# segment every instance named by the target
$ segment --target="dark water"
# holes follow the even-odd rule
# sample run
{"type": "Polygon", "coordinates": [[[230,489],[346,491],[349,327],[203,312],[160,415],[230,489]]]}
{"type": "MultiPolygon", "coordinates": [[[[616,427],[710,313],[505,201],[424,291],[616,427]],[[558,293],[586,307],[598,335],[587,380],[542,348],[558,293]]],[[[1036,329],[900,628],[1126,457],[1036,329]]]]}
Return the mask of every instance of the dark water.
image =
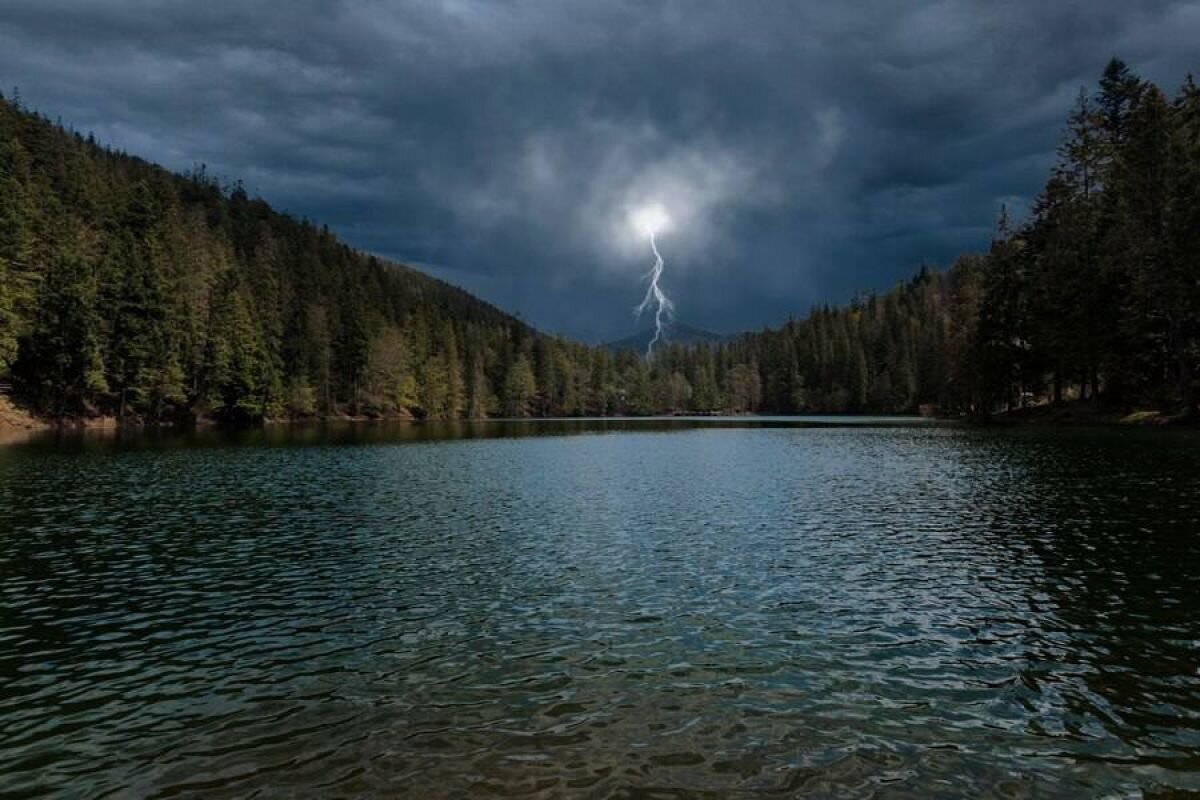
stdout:
{"type": "Polygon", "coordinates": [[[391,797],[529,796],[1180,797],[1200,789],[1200,440],[1195,433],[1155,431],[999,431],[933,426],[817,426],[682,421],[344,429],[41,443],[0,449],[0,793],[16,796],[391,797]]]}

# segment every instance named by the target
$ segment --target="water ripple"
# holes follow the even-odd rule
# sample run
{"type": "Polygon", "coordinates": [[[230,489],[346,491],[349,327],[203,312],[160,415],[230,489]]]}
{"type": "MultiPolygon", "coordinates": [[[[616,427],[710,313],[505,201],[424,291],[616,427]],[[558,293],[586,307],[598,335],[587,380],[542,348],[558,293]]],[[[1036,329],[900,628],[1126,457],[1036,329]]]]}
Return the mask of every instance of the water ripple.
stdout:
{"type": "Polygon", "coordinates": [[[605,435],[450,438],[408,433],[216,446],[198,441],[11,447],[0,452],[0,793],[15,796],[142,797],[345,796],[662,797],[1034,797],[1128,796],[1200,789],[1200,441],[1189,433],[985,431],[942,427],[620,426],[602,424],[605,435]]]}

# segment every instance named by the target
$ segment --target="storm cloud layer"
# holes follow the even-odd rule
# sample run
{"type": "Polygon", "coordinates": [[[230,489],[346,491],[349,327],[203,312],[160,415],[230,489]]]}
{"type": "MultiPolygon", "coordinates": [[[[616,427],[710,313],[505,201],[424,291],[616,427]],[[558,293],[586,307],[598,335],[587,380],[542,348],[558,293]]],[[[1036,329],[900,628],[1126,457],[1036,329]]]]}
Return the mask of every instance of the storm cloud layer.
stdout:
{"type": "Polygon", "coordinates": [[[0,8],[0,82],[19,86],[24,103],[113,145],[180,170],[205,162],[212,173],[239,179],[279,208],[326,223],[357,247],[421,266],[549,330],[593,340],[627,335],[651,256],[625,225],[630,205],[656,199],[670,208],[677,225],[659,242],[668,263],[667,286],[688,323],[726,331],[776,324],[820,301],[842,302],[858,289],[884,289],[925,263],[944,265],[960,252],[985,248],[1001,203],[1022,212],[1045,179],[1065,116],[1080,86],[1092,88],[1107,59],[1117,54],[1170,92],[1200,63],[1200,2],[748,2],[387,2],[115,2],[111,0],[6,0],[0,8]]]}

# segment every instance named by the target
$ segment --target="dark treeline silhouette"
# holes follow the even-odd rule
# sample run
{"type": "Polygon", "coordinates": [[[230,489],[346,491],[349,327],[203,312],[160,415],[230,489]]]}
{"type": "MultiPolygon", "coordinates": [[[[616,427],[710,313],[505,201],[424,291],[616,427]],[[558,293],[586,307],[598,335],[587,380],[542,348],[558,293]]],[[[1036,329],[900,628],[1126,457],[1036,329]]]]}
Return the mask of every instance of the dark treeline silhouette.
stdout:
{"type": "Polygon", "coordinates": [[[1087,399],[1106,408],[1152,407],[1196,411],[1200,344],[1200,94],[1190,77],[1173,100],[1114,59],[1092,95],[1082,91],[1068,120],[1057,163],[1028,220],[1018,226],[1003,215],[988,253],[961,257],[946,273],[927,268],[886,294],[861,296],[844,308],[817,308],[805,319],[715,345],[661,347],[652,360],[546,336],[468,294],[416,271],[354,251],[325,229],[274,211],[237,185],[223,188],[201,168],[182,176],[104,147],[10,101],[0,101],[0,374],[33,409],[52,416],[107,414],[132,422],[207,417],[227,421],[343,414],[460,417],[746,411],[783,413],[910,412],[927,405],[948,412],[987,413],[1037,403],[1087,399]]]}
{"type": "Polygon", "coordinates": [[[990,406],[1021,404],[1022,392],[1047,396],[1054,402],[1077,396],[1126,410],[1140,405],[1196,411],[1195,371],[1200,359],[1200,94],[1190,75],[1173,101],[1154,84],[1137,79],[1121,61],[1111,61],[1094,96],[1081,92],[1070,116],[1056,166],[1035,205],[1032,219],[1015,231],[1002,219],[999,236],[989,252],[977,325],[978,401],[990,406]]]}

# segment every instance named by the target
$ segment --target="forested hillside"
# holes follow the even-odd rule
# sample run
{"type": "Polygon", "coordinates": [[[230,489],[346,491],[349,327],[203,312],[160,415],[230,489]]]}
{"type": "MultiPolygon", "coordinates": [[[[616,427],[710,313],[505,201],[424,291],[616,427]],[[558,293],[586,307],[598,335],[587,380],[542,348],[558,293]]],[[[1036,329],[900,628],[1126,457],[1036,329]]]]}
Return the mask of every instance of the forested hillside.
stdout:
{"type": "Polygon", "coordinates": [[[1114,60],[1093,95],[1082,91],[1068,118],[1059,160],[1027,221],[1018,225],[1003,217],[988,253],[960,258],[946,273],[924,267],[914,279],[881,296],[865,295],[843,308],[817,308],[807,318],[715,346],[667,345],[648,363],[633,352],[587,346],[544,335],[460,290],[405,267],[354,251],[322,227],[281,214],[237,186],[222,187],[201,169],[183,177],[103,147],[7,100],[0,102],[0,375],[29,406],[50,416],[111,414],[129,422],[203,418],[234,420],[343,414],[457,417],[743,411],[777,412],[906,412],[928,403],[948,412],[989,412],[1036,402],[1086,398],[1106,407],[1196,409],[1200,343],[1200,92],[1189,77],[1173,100],[1114,60]]]}
{"type": "Polygon", "coordinates": [[[276,212],[238,186],[222,188],[202,170],[181,177],[136,158],[113,152],[9,101],[0,102],[0,379],[8,373],[19,397],[49,415],[111,414],[130,421],[198,417],[230,420],[340,413],[407,413],[436,417],[546,411],[535,382],[540,378],[548,385],[555,358],[586,361],[586,349],[542,337],[520,322],[460,290],[410,269],[353,251],[325,229],[276,212]]]}

